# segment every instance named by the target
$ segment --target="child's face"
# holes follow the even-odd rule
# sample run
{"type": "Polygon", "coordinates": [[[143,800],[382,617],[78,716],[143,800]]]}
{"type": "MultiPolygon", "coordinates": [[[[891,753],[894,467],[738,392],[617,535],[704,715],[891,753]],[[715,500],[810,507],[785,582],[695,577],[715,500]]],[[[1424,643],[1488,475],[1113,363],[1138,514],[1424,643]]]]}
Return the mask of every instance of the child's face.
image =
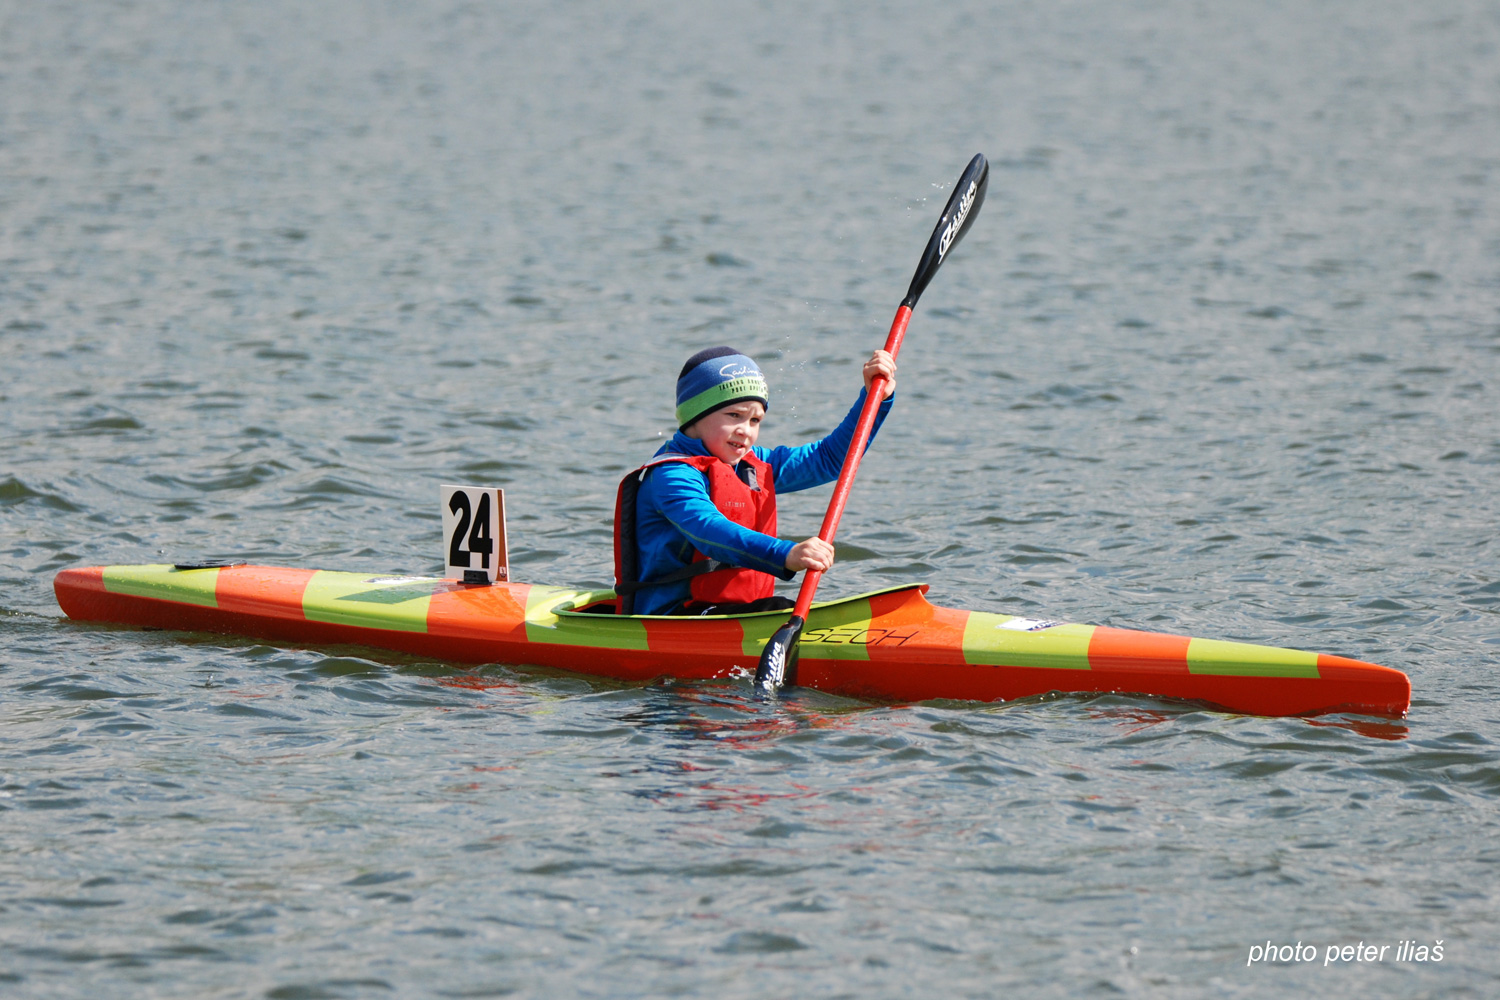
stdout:
{"type": "Polygon", "coordinates": [[[748,453],[757,441],[761,422],[764,417],[764,408],[760,402],[751,400],[732,403],[697,420],[684,431],[687,436],[700,439],[711,454],[727,464],[736,465],[748,453]]]}

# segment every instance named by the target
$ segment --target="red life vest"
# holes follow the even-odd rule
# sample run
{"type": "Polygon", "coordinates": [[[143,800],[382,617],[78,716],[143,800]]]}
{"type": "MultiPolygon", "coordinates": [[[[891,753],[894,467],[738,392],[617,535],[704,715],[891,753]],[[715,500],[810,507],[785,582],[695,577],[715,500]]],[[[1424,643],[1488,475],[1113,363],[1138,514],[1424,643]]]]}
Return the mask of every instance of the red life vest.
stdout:
{"type": "Polygon", "coordinates": [[[639,581],[639,550],[636,535],[636,499],[640,484],[653,467],[669,462],[680,462],[697,468],[707,477],[710,502],[730,521],[755,531],[774,536],[777,529],[774,477],[770,466],[750,453],[741,461],[748,466],[750,483],[742,479],[735,469],[714,456],[660,455],[623,478],[618,489],[615,517],[615,574],[619,614],[630,614],[633,610],[633,593],[642,586],[690,580],[691,601],[704,604],[746,603],[774,595],[775,576],[745,567],[723,566],[696,549],[689,567],[656,580],[639,581]]]}

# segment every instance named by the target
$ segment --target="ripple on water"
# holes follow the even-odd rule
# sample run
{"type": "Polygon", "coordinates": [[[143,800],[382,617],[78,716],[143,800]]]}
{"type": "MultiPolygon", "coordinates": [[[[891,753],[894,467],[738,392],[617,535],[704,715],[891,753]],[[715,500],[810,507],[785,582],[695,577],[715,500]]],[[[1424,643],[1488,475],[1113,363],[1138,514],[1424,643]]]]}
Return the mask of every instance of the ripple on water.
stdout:
{"type": "Polygon", "coordinates": [[[55,511],[75,513],[81,510],[62,494],[32,487],[14,475],[9,475],[0,480],[0,506],[8,507],[17,505],[36,504],[55,511]]]}

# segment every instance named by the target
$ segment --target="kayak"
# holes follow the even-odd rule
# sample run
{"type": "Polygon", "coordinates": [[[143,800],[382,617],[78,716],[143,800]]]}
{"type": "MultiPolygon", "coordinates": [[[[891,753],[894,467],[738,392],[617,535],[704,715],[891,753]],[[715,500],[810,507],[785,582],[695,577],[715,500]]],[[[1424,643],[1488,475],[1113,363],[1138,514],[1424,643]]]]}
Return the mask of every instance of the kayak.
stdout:
{"type": "MultiPolygon", "coordinates": [[[[704,617],[622,616],[613,613],[614,592],[507,582],[479,586],[436,577],[395,576],[248,565],[204,566],[140,565],[67,569],[53,582],[58,602],[69,618],[178,630],[226,633],[292,644],[360,644],[456,662],[539,665],[621,680],[749,678],[765,643],[786,620],[787,611],[704,617]]],[[[1197,702],[1240,713],[1276,716],[1347,712],[1403,717],[1410,704],[1410,680],[1397,670],[1348,658],[1275,647],[940,607],[926,601],[927,586],[916,583],[814,604],[801,637],[797,684],[857,699],[899,703],[942,699],[996,702],[1056,692],[1132,694],[1197,702]]]]}

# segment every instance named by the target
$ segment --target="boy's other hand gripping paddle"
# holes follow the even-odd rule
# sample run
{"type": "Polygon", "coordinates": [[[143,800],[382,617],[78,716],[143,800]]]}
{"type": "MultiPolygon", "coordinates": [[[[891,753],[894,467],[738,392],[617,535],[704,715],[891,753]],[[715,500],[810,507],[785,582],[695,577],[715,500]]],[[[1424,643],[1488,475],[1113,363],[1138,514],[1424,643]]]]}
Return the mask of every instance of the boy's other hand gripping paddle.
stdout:
{"type": "MultiPolygon", "coordinates": [[[[986,193],[989,167],[984,156],[976,153],[961,176],[926,246],[906,295],[896,312],[884,349],[895,359],[917,301],[943,262],[961,240],[977,216],[986,193]]],[[[795,682],[799,639],[822,573],[807,570],[791,617],[771,638],[762,651],[755,678],[756,689],[770,694],[795,682]]],[[[883,396],[885,378],[879,375],[870,387],[818,537],[832,543],[883,396]]]]}

